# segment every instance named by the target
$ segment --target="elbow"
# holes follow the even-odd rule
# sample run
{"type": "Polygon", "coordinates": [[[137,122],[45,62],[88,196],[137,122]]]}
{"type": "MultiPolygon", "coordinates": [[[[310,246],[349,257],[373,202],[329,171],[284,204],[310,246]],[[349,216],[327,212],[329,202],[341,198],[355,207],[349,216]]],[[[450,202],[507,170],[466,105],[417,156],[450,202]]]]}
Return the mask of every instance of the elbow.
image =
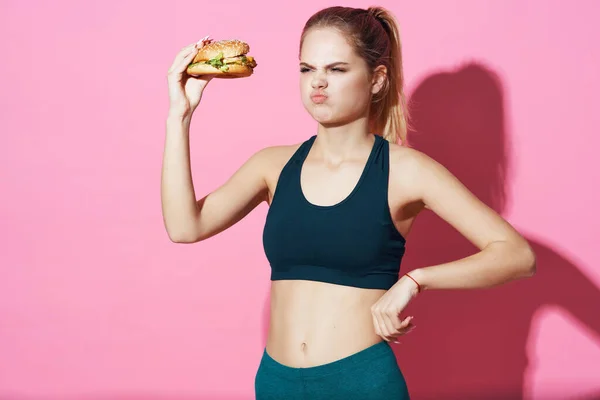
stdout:
{"type": "Polygon", "coordinates": [[[190,243],[190,240],[185,238],[186,237],[173,235],[168,235],[169,239],[172,243],[181,244],[190,243]]]}
{"type": "Polygon", "coordinates": [[[169,238],[173,243],[182,244],[188,244],[200,242],[202,240],[198,239],[184,236],[170,236],[169,234],[169,238]]]}
{"type": "Polygon", "coordinates": [[[522,275],[525,278],[533,277],[536,273],[537,267],[536,255],[532,248],[527,243],[520,252],[521,256],[520,258],[521,262],[520,263],[521,267],[522,275]]]}
{"type": "Polygon", "coordinates": [[[181,232],[167,231],[168,236],[170,241],[174,243],[181,244],[189,244],[198,242],[202,240],[199,236],[188,232],[181,232]]]}
{"type": "Polygon", "coordinates": [[[191,224],[187,224],[177,223],[171,220],[163,219],[164,227],[168,237],[171,242],[176,243],[195,243],[202,240],[199,230],[197,227],[191,224]]]}

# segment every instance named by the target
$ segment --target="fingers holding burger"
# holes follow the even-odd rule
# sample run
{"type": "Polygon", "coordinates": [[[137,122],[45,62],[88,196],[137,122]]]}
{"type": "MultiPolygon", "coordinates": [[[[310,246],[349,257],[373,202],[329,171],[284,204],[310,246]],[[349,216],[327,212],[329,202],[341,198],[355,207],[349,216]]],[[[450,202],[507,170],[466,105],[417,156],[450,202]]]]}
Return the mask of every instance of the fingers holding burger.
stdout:
{"type": "Polygon", "coordinates": [[[197,54],[188,66],[186,70],[188,74],[193,76],[212,75],[217,78],[238,78],[247,77],[253,74],[253,70],[257,65],[254,57],[247,55],[250,49],[248,43],[238,40],[222,40],[208,43],[198,50],[197,54]]]}

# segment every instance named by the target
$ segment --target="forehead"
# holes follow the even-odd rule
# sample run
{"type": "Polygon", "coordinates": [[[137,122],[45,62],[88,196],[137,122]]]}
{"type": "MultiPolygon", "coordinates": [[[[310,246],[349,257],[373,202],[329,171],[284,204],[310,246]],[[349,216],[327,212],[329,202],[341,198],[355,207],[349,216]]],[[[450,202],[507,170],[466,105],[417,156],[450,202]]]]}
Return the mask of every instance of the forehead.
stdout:
{"type": "Polygon", "coordinates": [[[353,62],[357,61],[357,56],[352,47],[344,37],[340,31],[330,28],[315,28],[308,31],[305,36],[300,52],[300,61],[306,62],[310,64],[326,64],[337,61],[353,62]]]}

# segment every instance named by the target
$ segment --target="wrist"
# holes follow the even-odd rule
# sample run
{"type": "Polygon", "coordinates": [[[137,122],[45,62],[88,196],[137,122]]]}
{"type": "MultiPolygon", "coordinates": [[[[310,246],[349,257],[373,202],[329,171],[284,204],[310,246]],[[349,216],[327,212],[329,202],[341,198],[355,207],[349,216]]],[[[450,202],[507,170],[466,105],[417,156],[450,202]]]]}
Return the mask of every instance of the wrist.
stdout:
{"type": "Polygon", "coordinates": [[[167,123],[170,124],[180,124],[189,125],[191,121],[192,116],[192,112],[186,112],[178,110],[169,110],[167,117],[167,123]]]}
{"type": "Polygon", "coordinates": [[[422,292],[427,289],[428,289],[428,287],[426,283],[425,272],[421,269],[416,269],[409,272],[410,273],[405,273],[407,279],[411,280],[415,286],[418,293],[422,292]]]}
{"type": "Polygon", "coordinates": [[[170,120],[177,121],[181,121],[190,120],[192,116],[193,112],[193,110],[186,108],[170,108],[167,115],[167,119],[170,120]]]}

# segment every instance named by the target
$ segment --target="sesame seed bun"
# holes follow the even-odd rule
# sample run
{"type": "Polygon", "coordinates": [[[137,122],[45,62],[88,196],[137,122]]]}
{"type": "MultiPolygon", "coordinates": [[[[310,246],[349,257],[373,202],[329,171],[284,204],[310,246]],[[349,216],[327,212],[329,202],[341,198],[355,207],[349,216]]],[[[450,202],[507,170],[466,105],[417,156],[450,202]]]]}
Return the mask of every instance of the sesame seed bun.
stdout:
{"type": "Polygon", "coordinates": [[[197,54],[187,68],[187,73],[192,76],[209,75],[213,75],[220,78],[236,78],[247,77],[253,74],[253,69],[257,65],[253,57],[247,55],[250,49],[248,44],[239,40],[222,40],[210,43],[199,49],[197,54]]]}
{"type": "Polygon", "coordinates": [[[219,53],[223,53],[225,58],[230,58],[246,54],[248,53],[250,49],[248,44],[242,41],[236,40],[222,40],[207,44],[199,50],[192,62],[193,63],[201,61],[205,61],[217,56],[219,53]]]}

